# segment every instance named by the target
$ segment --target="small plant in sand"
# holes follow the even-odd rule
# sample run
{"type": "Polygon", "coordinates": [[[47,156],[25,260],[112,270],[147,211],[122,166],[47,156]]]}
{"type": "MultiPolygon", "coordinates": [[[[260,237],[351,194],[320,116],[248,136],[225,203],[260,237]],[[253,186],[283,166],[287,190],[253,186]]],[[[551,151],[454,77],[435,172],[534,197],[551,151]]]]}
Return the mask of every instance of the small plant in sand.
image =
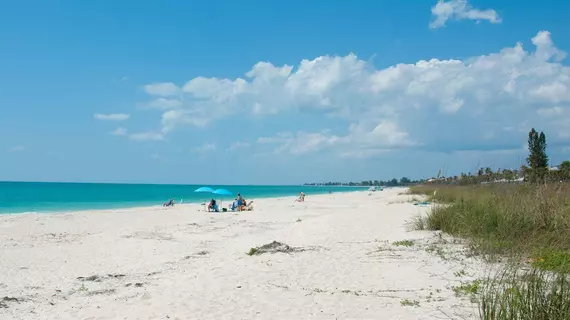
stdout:
{"type": "Polygon", "coordinates": [[[343,290],[340,292],[347,294],[351,294],[356,296],[360,296],[362,294],[358,291],[347,290],[343,290]]]}
{"type": "Polygon", "coordinates": [[[464,270],[461,270],[454,272],[454,276],[458,277],[462,277],[467,275],[466,271],[464,270]]]}
{"type": "Polygon", "coordinates": [[[425,248],[426,253],[427,252],[430,253],[435,254],[441,258],[443,260],[447,260],[449,259],[444,249],[439,245],[435,244],[432,244],[425,248]]]}
{"type": "Polygon", "coordinates": [[[415,216],[411,222],[412,229],[417,230],[426,230],[427,228],[427,226],[426,219],[420,216],[415,216]]]}
{"type": "Polygon", "coordinates": [[[481,280],[473,280],[475,281],[468,282],[464,282],[459,286],[452,287],[453,291],[454,291],[456,296],[468,296],[470,297],[472,302],[476,302],[477,296],[480,292],[481,284],[481,280]]]}
{"type": "Polygon", "coordinates": [[[414,300],[404,299],[400,301],[400,303],[402,306],[406,306],[419,307],[420,305],[419,301],[418,300],[414,300]]]}
{"type": "MultiPolygon", "coordinates": [[[[433,294],[435,293],[430,291],[428,295],[425,297],[426,301],[426,302],[439,301],[444,301],[446,300],[442,297],[438,297],[433,294]]],[[[437,289],[436,292],[439,293],[442,291],[439,289],[437,289]]]]}
{"type": "Polygon", "coordinates": [[[370,253],[385,252],[390,252],[394,251],[394,249],[389,247],[384,247],[380,246],[375,250],[370,253]]]}
{"type": "Polygon", "coordinates": [[[394,246],[398,246],[411,247],[414,245],[414,241],[410,240],[399,240],[401,241],[396,241],[392,243],[394,246]]]}
{"type": "Polygon", "coordinates": [[[533,254],[533,257],[529,261],[533,267],[544,270],[570,274],[570,254],[566,252],[557,250],[547,249],[543,249],[533,254]]]}
{"type": "Polygon", "coordinates": [[[299,217],[296,221],[297,222],[301,222],[302,221],[299,217]]]}

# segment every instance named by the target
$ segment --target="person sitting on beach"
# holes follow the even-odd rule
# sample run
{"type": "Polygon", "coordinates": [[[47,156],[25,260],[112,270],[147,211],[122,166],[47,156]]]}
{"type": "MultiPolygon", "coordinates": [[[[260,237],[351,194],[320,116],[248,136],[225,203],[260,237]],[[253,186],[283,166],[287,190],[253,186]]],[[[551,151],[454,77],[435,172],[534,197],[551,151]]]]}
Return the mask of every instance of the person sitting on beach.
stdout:
{"type": "Polygon", "coordinates": [[[164,207],[174,206],[175,201],[172,199],[171,198],[168,202],[163,204],[163,208],[164,207]]]}
{"type": "Polygon", "coordinates": [[[238,207],[238,211],[245,211],[245,210],[247,206],[247,201],[243,198],[240,199],[242,200],[238,207]]]}
{"type": "Polygon", "coordinates": [[[305,196],[306,195],[302,192],[300,192],[300,194],[299,198],[294,201],[298,202],[304,202],[305,196]]]}
{"type": "Polygon", "coordinates": [[[235,198],[230,208],[231,208],[232,211],[234,211],[239,207],[238,204],[238,200],[239,199],[235,198]]]}
{"type": "Polygon", "coordinates": [[[235,200],[236,206],[238,211],[241,211],[241,208],[246,205],[246,202],[244,198],[238,193],[236,201],[235,200]]]}
{"type": "Polygon", "coordinates": [[[218,212],[218,207],[215,200],[213,198],[208,205],[208,212],[213,211],[218,212]]]}

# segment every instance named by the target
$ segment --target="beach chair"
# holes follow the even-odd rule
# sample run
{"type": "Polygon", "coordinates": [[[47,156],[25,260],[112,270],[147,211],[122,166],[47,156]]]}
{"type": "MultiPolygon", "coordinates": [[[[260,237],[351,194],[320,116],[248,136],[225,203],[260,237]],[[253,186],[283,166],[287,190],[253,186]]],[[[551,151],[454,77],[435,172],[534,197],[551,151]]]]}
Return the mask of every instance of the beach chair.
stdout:
{"type": "Polygon", "coordinates": [[[253,201],[250,201],[249,204],[248,204],[245,206],[243,206],[243,211],[253,211],[254,207],[253,209],[253,201]]]}

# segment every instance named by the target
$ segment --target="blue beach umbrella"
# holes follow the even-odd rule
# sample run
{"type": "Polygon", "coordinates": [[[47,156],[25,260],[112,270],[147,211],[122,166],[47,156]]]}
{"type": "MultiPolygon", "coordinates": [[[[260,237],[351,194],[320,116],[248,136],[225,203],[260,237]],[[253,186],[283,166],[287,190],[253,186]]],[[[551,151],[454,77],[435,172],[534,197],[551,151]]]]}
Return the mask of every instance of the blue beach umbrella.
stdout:
{"type": "Polygon", "coordinates": [[[212,192],[213,193],[219,195],[223,195],[230,196],[234,195],[228,190],[224,189],[217,189],[212,192]]]}
{"type": "Polygon", "coordinates": [[[214,192],[214,189],[213,189],[209,187],[201,187],[193,191],[196,192],[210,192],[210,193],[214,192]]]}
{"type": "MultiPolygon", "coordinates": [[[[230,196],[234,195],[228,190],[224,189],[217,189],[212,192],[212,193],[217,195],[224,196],[230,196]]],[[[221,196],[220,205],[222,205],[223,200],[223,196],[222,198],[221,196]]]]}
{"type": "Polygon", "coordinates": [[[195,190],[194,191],[194,192],[199,193],[213,193],[214,191],[215,190],[209,187],[203,186],[205,187],[201,187],[195,190]]]}

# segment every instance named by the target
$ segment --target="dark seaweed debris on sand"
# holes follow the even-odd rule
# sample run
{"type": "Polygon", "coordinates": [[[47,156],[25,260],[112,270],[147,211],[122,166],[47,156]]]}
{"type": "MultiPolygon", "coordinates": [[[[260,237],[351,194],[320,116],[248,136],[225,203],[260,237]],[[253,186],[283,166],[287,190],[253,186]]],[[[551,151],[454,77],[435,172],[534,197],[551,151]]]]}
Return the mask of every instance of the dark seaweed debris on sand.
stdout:
{"type": "Polygon", "coordinates": [[[260,255],[266,253],[287,253],[289,254],[295,252],[300,252],[305,250],[302,248],[296,248],[280,242],[275,241],[255,248],[251,248],[247,255],[251,256],[256,255],[260,255]]]}
{"type": "Polygon", "coordinates": [[[87,277],[77,277],[77,280],[83,281],[100,282],[105,279],[107,278],[108,279],[113,278],[117,279],[125,277],[125,275],[123,274],[109,274],[106,276],[94,275],[87,277]]]}
{"type": "Polygon", "coordinates": [[[0,301],[0,308],[7,308],[9,307],[7,302],[15,302],[19,303],[20,301],[20,299],[13,297],[4,296],[0,301]]]}

